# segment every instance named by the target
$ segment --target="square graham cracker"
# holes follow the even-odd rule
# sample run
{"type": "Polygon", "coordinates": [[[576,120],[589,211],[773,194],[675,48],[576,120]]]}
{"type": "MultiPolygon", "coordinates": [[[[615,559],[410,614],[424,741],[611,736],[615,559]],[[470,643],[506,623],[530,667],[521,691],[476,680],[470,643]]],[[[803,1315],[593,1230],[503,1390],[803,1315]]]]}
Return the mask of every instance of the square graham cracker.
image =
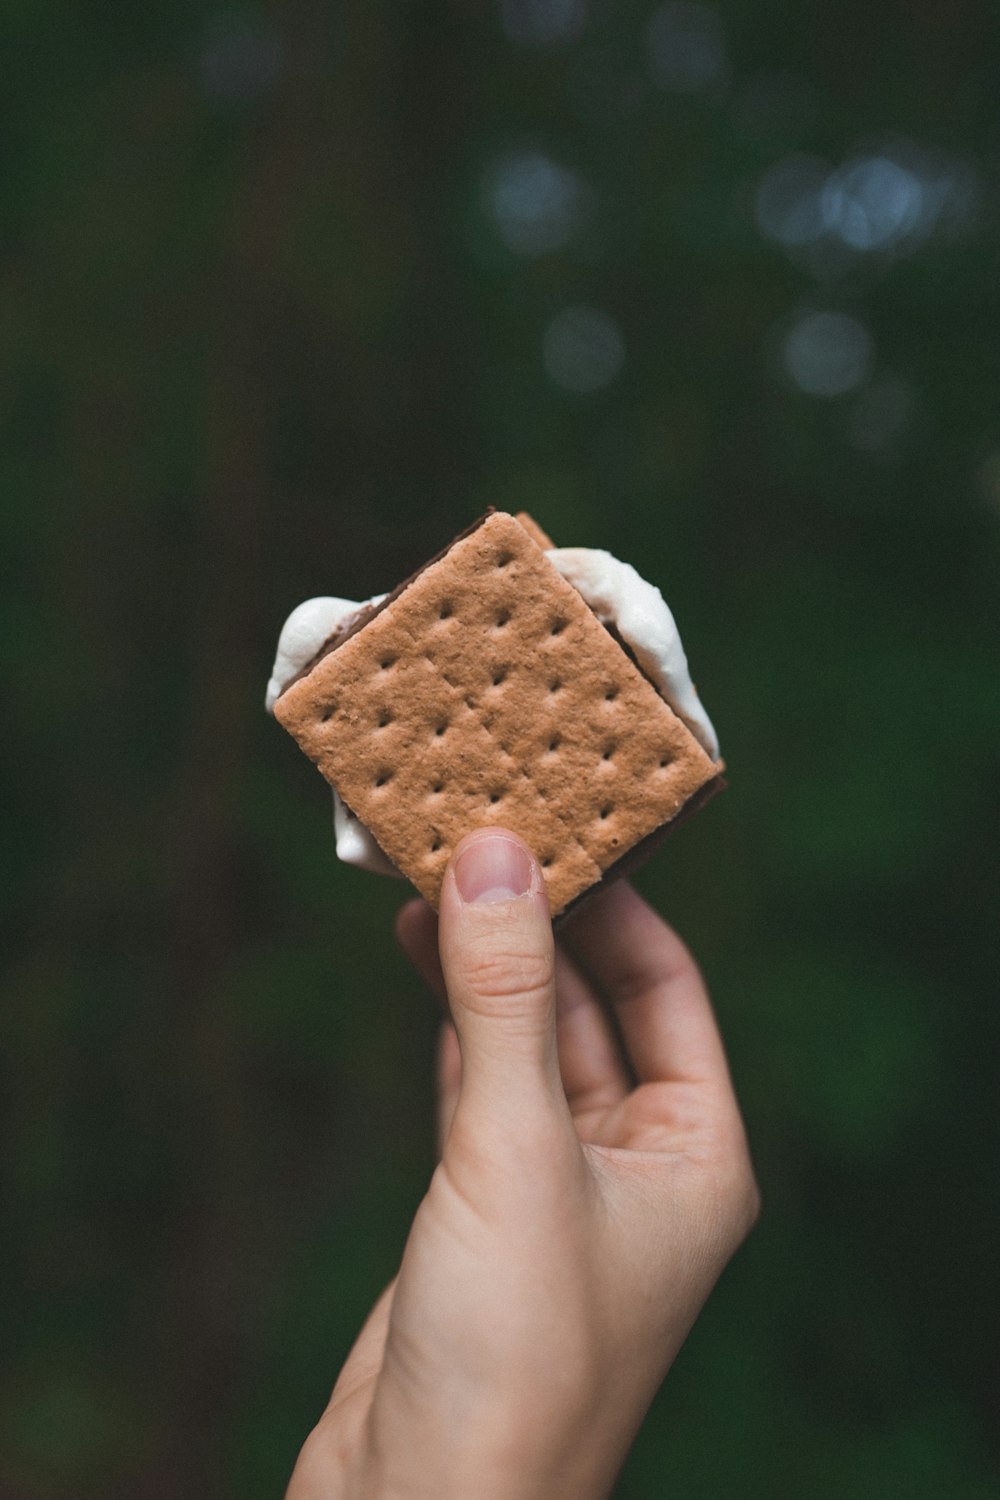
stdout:
{"type": "Polygon", "coordinates": [[[385,601],[358,630],[320,658],[278,698],[274,713],[404,875],[435,908],[448,858],[462,836],[479,827],[500,823],[525,838],[542,863],[552,915],[557,916],[694,800],[700,803],[720,781],[719,768],[576,591],[553,567],[525,525],[511,514],[494,511],[385,601]]]}

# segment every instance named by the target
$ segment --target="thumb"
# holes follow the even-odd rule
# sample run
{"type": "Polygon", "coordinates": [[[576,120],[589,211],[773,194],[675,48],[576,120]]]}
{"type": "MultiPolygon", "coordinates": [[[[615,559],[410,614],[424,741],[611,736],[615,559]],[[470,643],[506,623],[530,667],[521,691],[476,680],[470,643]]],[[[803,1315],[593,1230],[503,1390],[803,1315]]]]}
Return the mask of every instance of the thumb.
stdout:
{"type": "Polygon", "coordinates": [[[567,1112],[559,1071],[555,1024],[554,943],[544,882],[538,862],[524,841],[505,829],[479,829],[460,842],[446,871],[440,899],[439,944],[446,989],[462,1052],[462,1079],[457,1118],[494,1117],[508,1135],[512,1127],[538,1119],[538,1113],[567,1112]]]}

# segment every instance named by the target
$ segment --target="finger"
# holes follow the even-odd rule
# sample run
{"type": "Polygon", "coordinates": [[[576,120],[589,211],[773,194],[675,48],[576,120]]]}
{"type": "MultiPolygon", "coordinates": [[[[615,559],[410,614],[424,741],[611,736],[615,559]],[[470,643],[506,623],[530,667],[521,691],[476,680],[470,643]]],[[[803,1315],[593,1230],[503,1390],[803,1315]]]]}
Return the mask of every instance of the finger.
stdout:
{"type": "Polygon", "coordinates": [[[472,1128],[492,1123],[506,1136],[531,1131],[543,1117],[559,1115],[569,1124],[557,1056],[553,937],[544,882],[537,860],[520,838],[504,829],[480,829],[460,842],[445,873],[440,900],[439,948],[448,997],[461,1048],[462,1081],[455,1121],[463,1114],[472,1128]]]}
{"type": "MultiPolygon", "coordinates": [[[[628,1083],[612,1028],[597,997],[564,948],[557,946],[555,958],[557,1009],[557,1048],[564,1089],[572,1114],[579,1115],[617,1103],[627,1091],[628,1083]]],[[[438,949],[438,918],[424,900],[413,900],[403,907],[397,916],[396,931],[401,947],[430,987],[445,1001],[444,981],[438,949]]],[[[438,1053],[438,1146],[442,1151],[457,1100],[461,1074],[461,1057],[453,1025],[442,1029],[438,1053]]]]}
{"type": "Polygon", "coordinates": [[[437,1059],[437,1138],[439,1155],[443,1154],[444,1148],[448,1138],[460,1091],[462,1070],[461,1054],[457,1035],[453,1023],[446,1021],[442,1026],[439,1037],[437,1059]]]}
{"type": "Polygon", "coordinates": [[[567,922],[565,933],[572,949],[614,1005],[630,1061],[640,1080],[711,1081],[728,1084],[728,1071],[724,1051],[710,1001],[698,967],[680,938],[625,881],[619,881],[587,905],[586,912],[567,922]]]}
{"type": "Polygon", "coordinates": [[[557,1040],[560,1069],[567,1100],[574,1116],[609,1107],[620,1101],[628,1091],[628,1082],[609,1019],[590,985],[563,946],[558,944],[556,951],[557,1040]]]}
{"type": "Polygon", "coordinates": [[[397,915],[395,927],[397,940],[407,957],[442,1003],[446,1003],[446,995],[438,948],[438,917],[428,904],[420,898],[409,902],[401,908],[397,915]]]}

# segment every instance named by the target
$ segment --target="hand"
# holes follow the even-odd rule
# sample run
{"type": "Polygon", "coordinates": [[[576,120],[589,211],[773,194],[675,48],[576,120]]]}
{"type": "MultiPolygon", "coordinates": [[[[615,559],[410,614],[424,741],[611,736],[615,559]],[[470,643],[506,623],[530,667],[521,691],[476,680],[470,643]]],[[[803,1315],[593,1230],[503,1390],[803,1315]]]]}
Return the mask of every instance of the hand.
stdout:
{"type": "Polygon", "coordinates": [[[646,1409],[716,1279],[756,1218],[758,1201],[744,1133],[711,1007],[696,965],[678,938],[626,883],[614,884],[569,920],[555,947],[540,868],[526,846],[511,833],[483,829],[461,842],[445,876],[438,921],[424,902],[410,902],[400,913],[397,936],[416,966],[449,1003],[439,1059],[440,1161],[411,1229],[398,1277],[374,1307],[295,1470],[286,1500],[452,1500],[595,1500],[608,1494],[646,1409]],[[606,993],[620,1032],[621,1046],[598,992],[606,993]]]}

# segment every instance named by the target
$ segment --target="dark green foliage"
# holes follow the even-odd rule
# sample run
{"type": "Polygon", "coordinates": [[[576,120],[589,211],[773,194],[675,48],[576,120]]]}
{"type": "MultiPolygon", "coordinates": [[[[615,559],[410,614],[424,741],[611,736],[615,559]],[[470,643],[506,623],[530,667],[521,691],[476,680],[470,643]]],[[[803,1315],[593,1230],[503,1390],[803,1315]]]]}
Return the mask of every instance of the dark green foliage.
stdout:
{"type": "Polygon", "coordinates": [[[6,848],[0,1355],[0,1495],[26,1500],[254,1500],[277,1496],[367,1307],[393,1269],[431,1166],[431,1068],[436,1014],[390,940],[400,889],[337,866],[320,778],[261,709],[277,628],[300,598],[386,589],[489,504],[529,508],[559,542],[609,546],[659,583],[674,607],[729,764],[732,790],[666,845],[638,882],[690,940],[709,974],[754,1143],[766,1211],[658,1398],[619,1488],[622,1498],[990,1500],[997,1454],[996,1159],[1000,461],[995,10],[984,0],[949,6],[642,5],[277,3],[264,10],[19,2],[4,6],[1,484],[3,498],[6,848]],[[775,165],[805,155],[826,185],[826,232],[799,235],[761,195],[775,165]],[[871,193],[834,170],[857,158],[871,193]]]}

